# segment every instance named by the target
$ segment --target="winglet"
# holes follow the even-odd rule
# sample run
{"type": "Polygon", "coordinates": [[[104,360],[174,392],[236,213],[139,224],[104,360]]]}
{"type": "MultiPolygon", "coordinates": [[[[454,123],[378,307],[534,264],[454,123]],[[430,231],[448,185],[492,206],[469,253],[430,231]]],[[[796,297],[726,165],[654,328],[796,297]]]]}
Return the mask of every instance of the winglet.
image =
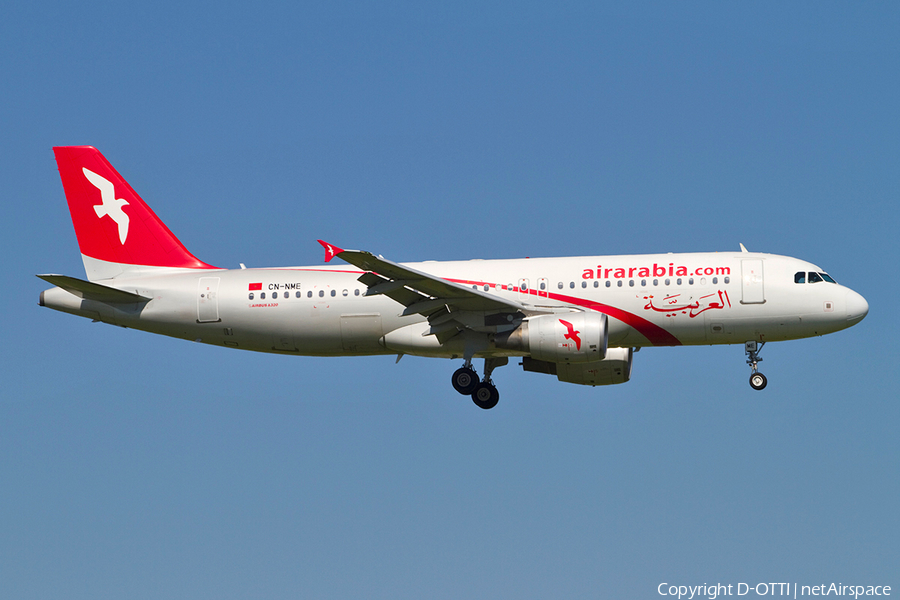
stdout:
{"type": "Polygon", "coordinates": [[[322,240],[317,240],[325,249],[325,263],[330,262],[330,260],[345,251],[341,248],[327,243],[322,240]]]}

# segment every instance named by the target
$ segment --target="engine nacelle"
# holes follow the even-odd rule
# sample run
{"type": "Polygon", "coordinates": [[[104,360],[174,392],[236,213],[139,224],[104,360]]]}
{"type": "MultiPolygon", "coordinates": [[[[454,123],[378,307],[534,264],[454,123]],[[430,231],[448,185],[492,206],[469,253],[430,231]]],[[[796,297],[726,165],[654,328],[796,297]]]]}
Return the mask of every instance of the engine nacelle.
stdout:
{"type": "Polygon", "coordinates": [[[608,343],[607,314],[574,312],[533,317],[525,321],[515,330],[495,336],[495,344],[498,348],[526,352],[535,360],[556,363],[589,363],[602,360],[606,356],[608,343]]]}
{"type": "Polygon", "coordinates": [[[572,364],[561,363],[557,365],[557,376],[560,381],[592,386],[618,384],[627,382],[630,378],[632,366],[633,348],[609,348],[605,359],[600,361],[586,363],[572,364]]]}

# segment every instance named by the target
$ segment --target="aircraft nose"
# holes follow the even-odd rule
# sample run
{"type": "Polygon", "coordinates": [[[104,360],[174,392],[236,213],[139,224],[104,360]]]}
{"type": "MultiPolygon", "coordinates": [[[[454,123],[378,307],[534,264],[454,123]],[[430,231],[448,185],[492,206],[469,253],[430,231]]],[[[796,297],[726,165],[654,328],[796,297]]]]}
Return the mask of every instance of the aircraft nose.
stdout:
{"type": "Polygon", "coordinates": [[[860,321],[867,315],[869,307],[867,301],[858,293],[852,290],[848,290],[846,298],[847,316],[848,321],[852,324],[856,324],[860,321]]]}

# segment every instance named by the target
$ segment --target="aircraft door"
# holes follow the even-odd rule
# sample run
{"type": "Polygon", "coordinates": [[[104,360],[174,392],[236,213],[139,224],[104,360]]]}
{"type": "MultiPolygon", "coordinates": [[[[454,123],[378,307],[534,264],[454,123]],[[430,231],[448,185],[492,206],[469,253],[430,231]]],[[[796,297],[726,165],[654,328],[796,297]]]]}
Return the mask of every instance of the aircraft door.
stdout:
{"type": "Polygon", "coordinates": [[[742,304],[760,304],[765,303],[763,268],[763,259],[745,259],[740,262],[742,262],[742,304]]]}
{"type": "Polygon", "coordinates": [[[217,294],[220,278],[218,277],[202,277],[199,279],[198,302],[198,317],[197,321],[200,323],[219,322],[217,294]]]}
{"type": "Polygon", "coordinates": [[[549,283],[546,278],[539,278],[537,281],[537,292],[538,296],[544,298],[548,297],[549,283]]]}

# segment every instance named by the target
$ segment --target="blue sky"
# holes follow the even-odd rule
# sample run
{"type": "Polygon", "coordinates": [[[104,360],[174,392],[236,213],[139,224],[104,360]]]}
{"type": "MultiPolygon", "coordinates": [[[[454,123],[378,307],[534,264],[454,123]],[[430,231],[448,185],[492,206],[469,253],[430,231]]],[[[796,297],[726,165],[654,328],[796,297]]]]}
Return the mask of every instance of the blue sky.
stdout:
{"type": "Polygon", "coordinates": [[[896,272],[900,141],[900,10],[893,3],[684,3],[525,5],[517,3],[325,3],[35,3],[8,5],[0,24],[3,233],[4,390],[0,404],[0,595],[11,598],[540,598],[657,597],[657,585],[778,581],[900,586],[897,322],[888,309],[900,295],[896,272]],[[723,250],[747,248],[809,259],[867,298],[871,313],[859,326],[827,337],[768,345],[763,353],[768,389],[752,392],[741,346],[647,350],[636,355],[632,382],[607,388],[581,388],[509,366],[494,373],[503,398],[493,411],[480,411],[448,384],[456,362],[392,357],[330,359],[253,355],[123,330],[39,308],[40,273],[84,274],[50,147],[84,144],[97,146],[196,256],[222,267],[320,264],[318,237],[400,261],[723,250]]]}

